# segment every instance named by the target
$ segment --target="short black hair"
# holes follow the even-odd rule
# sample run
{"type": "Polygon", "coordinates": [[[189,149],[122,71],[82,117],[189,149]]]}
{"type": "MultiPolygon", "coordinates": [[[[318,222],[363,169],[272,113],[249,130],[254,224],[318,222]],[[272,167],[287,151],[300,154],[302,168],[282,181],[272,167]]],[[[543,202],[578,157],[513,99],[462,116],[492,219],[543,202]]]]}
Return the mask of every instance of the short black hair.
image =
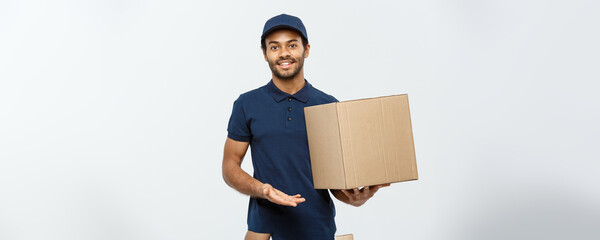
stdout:
{"type": "MultiPolygon", "coordinates": [[[[308,44],[308,40],[301,35],[300,35],[304,49],[306,49],[306,47],[308,44]]],[[[265,39],[261,39],[261,48],[264,52],[266,49],[266,41],[265,43],[266,37],[265,39]]]]}

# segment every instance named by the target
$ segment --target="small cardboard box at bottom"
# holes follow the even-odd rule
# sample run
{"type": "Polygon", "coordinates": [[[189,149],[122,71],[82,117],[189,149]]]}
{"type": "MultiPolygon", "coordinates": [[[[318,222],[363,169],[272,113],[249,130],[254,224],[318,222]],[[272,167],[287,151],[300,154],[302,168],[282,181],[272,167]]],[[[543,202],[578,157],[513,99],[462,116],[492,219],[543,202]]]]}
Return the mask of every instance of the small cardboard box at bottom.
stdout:
{"type": "Polygon", "coordinates": [[[352,234],[347,234],[345,235],[340,235],[335,237],[335,240],[352,240],[354,239],[352,234]]]}
{"type": "Polygon", "coordinates": [[[398,95],[332,103],[308,107],[304,108],[314,185],[316,189],[346,189],[418,179],[411,121],[407,94],[398,95]]]}

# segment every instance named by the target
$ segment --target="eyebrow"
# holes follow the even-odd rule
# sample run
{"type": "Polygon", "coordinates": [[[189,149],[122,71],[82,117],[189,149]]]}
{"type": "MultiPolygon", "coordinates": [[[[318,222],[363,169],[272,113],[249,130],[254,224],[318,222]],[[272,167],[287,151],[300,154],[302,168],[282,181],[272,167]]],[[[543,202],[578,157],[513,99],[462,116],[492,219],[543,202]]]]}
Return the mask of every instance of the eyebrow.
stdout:
{"type": "MultiPolygon", "coordinates": [[[[287,41],[288,43],[293,42],[297,42],[300,40],[294,39],[287,41]]],[[[273,43],[277,44],[278,43],[280,42],[276,41],[269,41],[268,45],[272,44],[273,43]]]]}

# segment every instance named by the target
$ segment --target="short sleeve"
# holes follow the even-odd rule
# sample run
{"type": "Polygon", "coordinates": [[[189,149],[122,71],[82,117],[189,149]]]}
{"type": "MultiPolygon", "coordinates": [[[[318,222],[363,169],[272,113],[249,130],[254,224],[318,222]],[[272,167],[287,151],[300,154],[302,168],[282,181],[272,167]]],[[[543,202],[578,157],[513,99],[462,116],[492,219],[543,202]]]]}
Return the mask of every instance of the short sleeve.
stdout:
{"type": "Polygon", "coordinates": [[[334,102],[339,102],[334,96],[330,95],[327,95],[332,99],[329,101],[334,102]]]}
{"type": "Polygon", "coordinates": [[[230,117],[227,130],[228,132],[228,137],[234,140],[244,142],[248,142],[251,140],[252,136],[244,111],[242,103],[239,97],[234,103],[232,113],[230,117]]]}

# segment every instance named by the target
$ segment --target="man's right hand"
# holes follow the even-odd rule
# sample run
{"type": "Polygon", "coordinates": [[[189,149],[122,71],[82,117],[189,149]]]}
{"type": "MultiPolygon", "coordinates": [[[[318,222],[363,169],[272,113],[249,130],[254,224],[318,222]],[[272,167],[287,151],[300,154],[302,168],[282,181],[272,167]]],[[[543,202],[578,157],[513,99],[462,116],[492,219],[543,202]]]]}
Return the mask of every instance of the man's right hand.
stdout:
{"type": "Polygon", "coordinates": [[[304,197],[303,199],[300,194],[297,194],[293,196],[287,195],[289,194],[284,193],[268,184],[264,184],[263,183],[262,188],[263,197],[274,203],[281,205],[288,206],[296,207],[299,203],[305,202],[305,201],[304,197]]]}
{"type": "Polygon", "coordinates": [[[269,183],[263,183],[251,176],[241,168],[241,164],[249,145],[249,142],[242,142],[227,138],[224,149],[223,166],[222,164],[223,177],[226,183],[231,187],[244,194],[251,195],[249,196],[264,198],[276,204],[295,207],[306,200],[298,194],[291,196],[286,194],[274,188],[269,183]]]}

